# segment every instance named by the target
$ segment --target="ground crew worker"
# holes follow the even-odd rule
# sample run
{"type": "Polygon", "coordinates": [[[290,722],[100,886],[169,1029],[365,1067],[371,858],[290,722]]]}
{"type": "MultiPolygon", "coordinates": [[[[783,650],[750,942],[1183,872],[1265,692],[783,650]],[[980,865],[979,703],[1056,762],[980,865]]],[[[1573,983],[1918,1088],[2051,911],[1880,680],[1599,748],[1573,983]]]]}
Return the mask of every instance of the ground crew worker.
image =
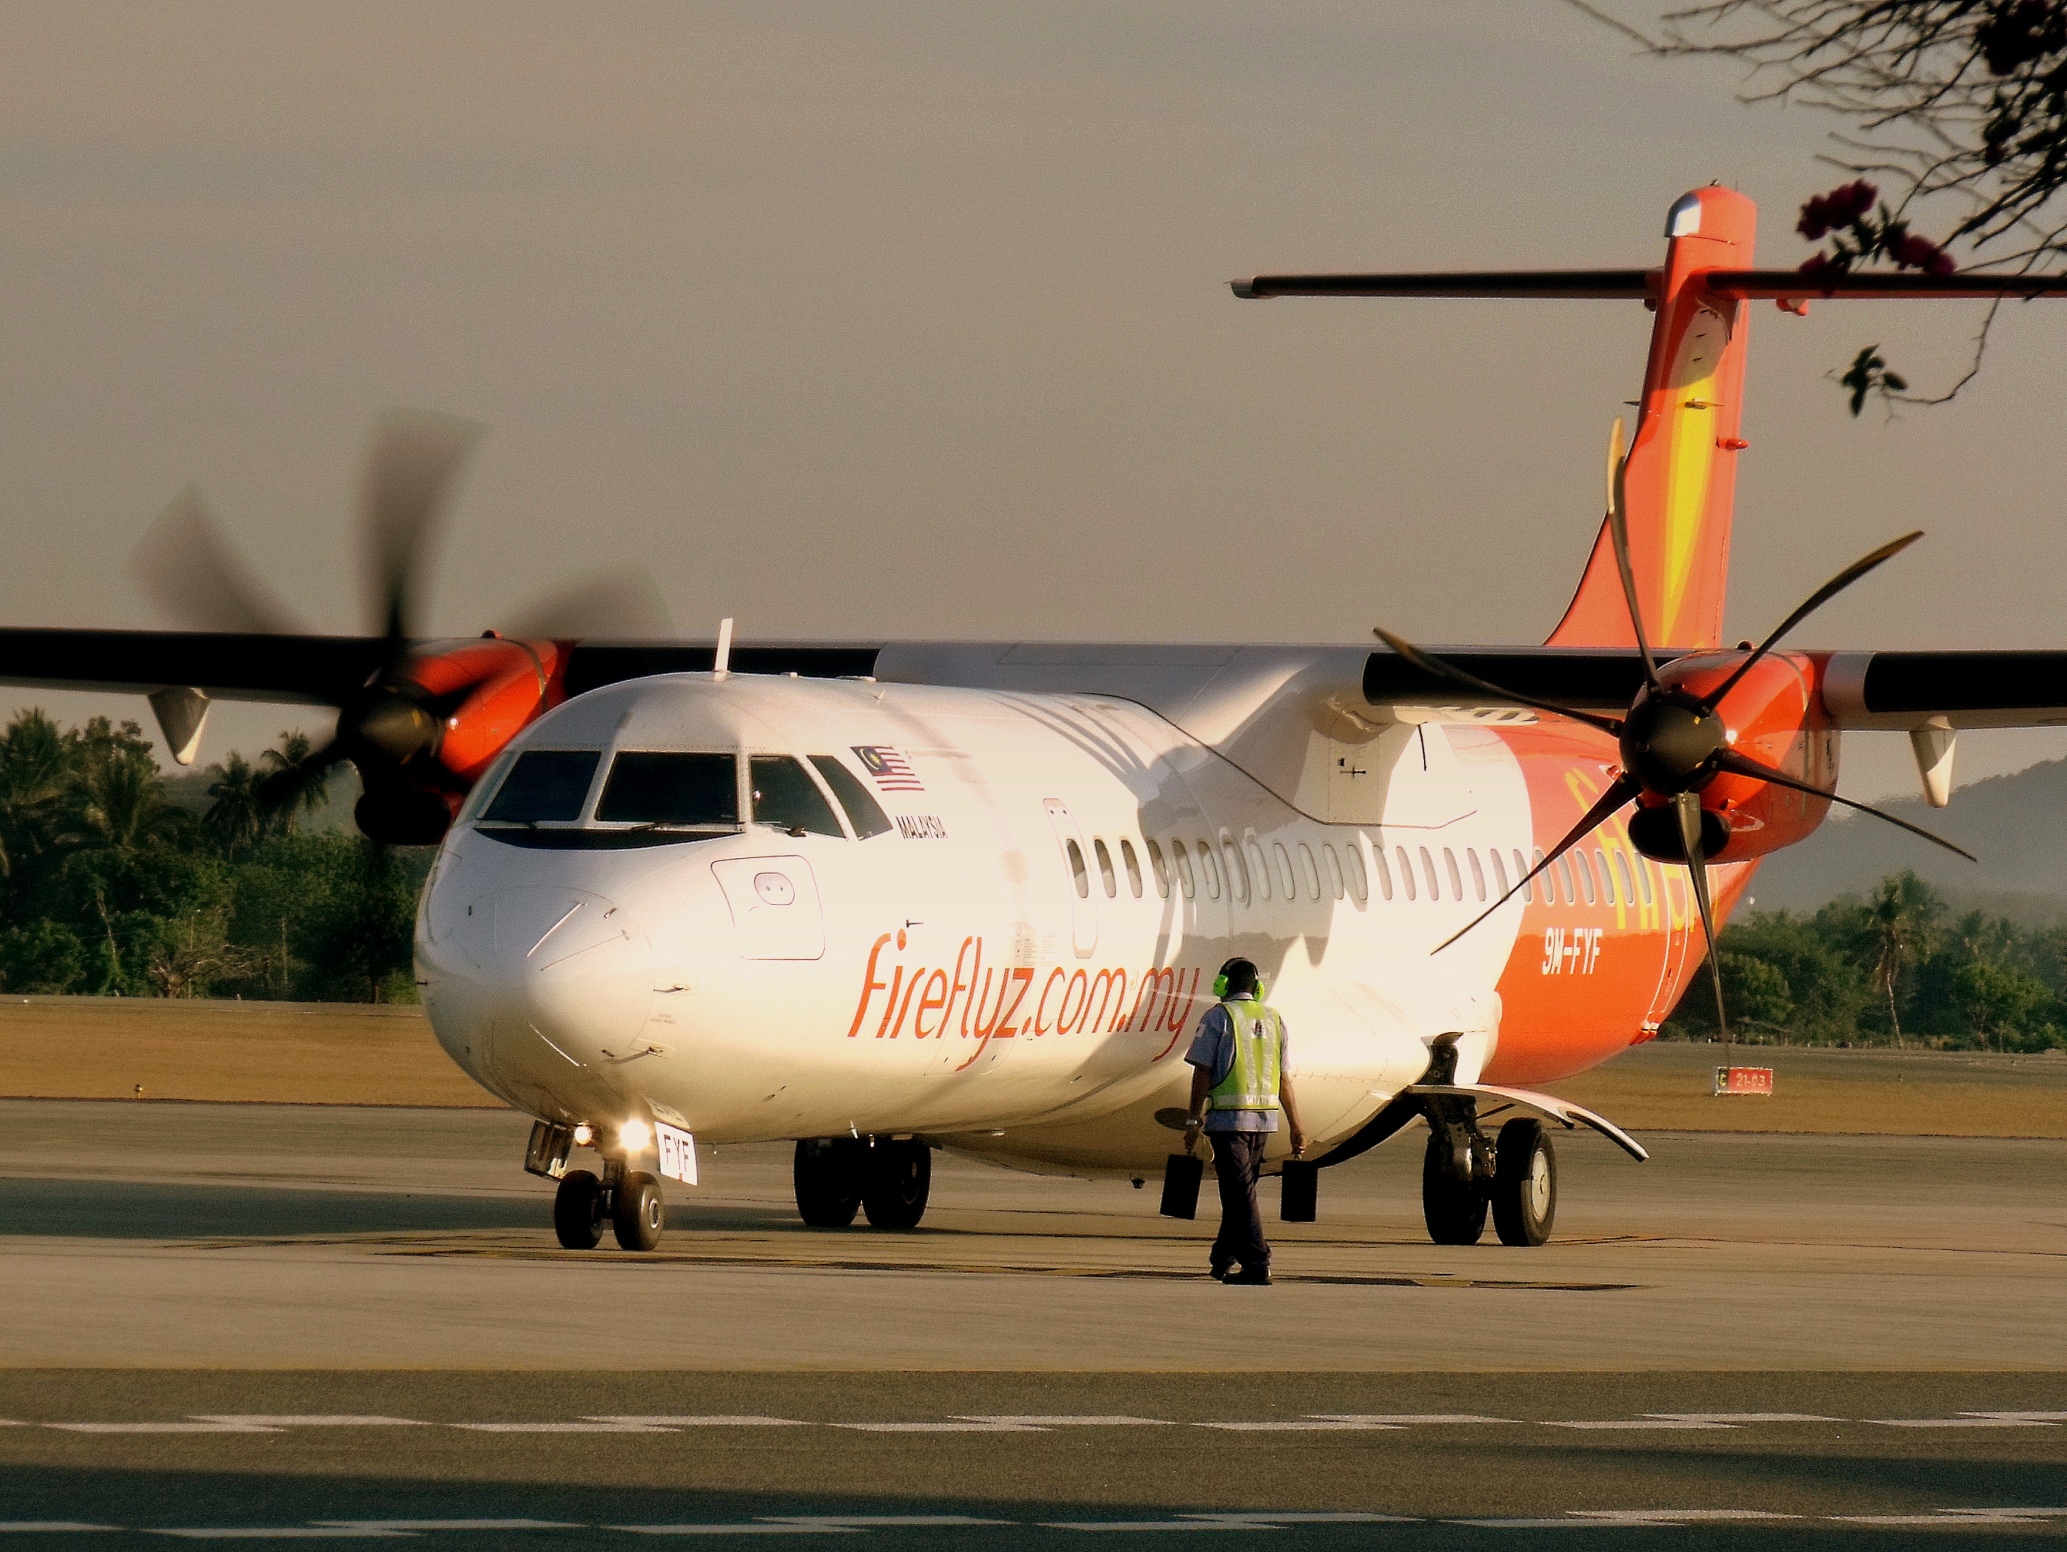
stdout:
{"type": "Polygon", "coordinates": [[[1278,1130],[1280,1110],[1288,1123],[1293,1158],[1303,1157],[1305,1142],[1286,1065],[1287,1039],[1282,1017],[1262,1001],[1265,989],[1254,964],[1239,956],[1223,964],[1213,989],[1220,1000],[1203,1015],[1185,1060],[1194,1070],[1185,1136],[1187,1153],[1193,1151],[1202,1128],[1210,1141],[1223,1218],[1209,1257],[1210,1274],[1224,1283],[1268,1285],[1270,1251],[1264,1237],[1255,1189],[1269,1136],[1278,1130]]]}

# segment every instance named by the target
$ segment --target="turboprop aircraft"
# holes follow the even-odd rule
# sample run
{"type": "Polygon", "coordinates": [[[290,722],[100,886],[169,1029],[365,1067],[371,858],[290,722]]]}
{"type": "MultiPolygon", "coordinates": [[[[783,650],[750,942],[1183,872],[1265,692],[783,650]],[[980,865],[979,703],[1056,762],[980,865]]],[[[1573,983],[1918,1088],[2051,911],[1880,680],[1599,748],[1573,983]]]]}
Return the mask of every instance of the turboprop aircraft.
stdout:
{"type": "Polygon", "coordinates": [[[1946,800],[1955,730],[2056,722],[2067,710],[2067,652],[1800,652],[1779,643],[1812,609],[1904,548],[1909,534],[1840,572],[1756,647],[1721,640],[1750,312],[1758,300],[2049,295],[2044,279],[1756,270],[1751,201],[1711,186],[1672,205],[1662,266],[1618,271],[1263,277],[1234,283],[1236,295],[1639,299],[1657,314],[1632,442],[1610,452],[1606,517],[1570,607],[1544,648],[1413,647],[964,643],[758,646],[594,640],[543,634],[426,641],[408,629],[417,554],[474,434],[447,417],[397,416],[377,436],[366,498],[384,630],[361,638],[284,635],[188,502],[152,548],[206,631],[0,631],[0,681],[147,692],[176,757],[191,759],[211,697],[313,701],[340,708],[329,760],[357,764],[368,836],[438,846],[418,912],[418,986],[439,1041],[476,1081],[535,1120],[525,1167],[559,1181],[553,1217],[561,1244],[651,1249],[663,1227],[662,1178],[694,1186],[697,1144],[794,1139],[797,1209],[814,1226],[915,1226],[938,1146],[1036,1170],[1144,1179],[1170,1151],[1188,1092],[1183,1048],[1226,957],[1255,960],[1284,1016],[1315,1166],[1339,1164],[1422,1120],[1424,1219],[1438,1243],[1476,1243],[1489,1213],[1503,1243],[1540,1245],[1553,1229],[1557,1176],[1547,1125],[1593,1127],[1640,1160],[1644,1149],[1610,1121],[1540,1089],[1656,1035],[1763,856],[1806,837],[1829,812],[1842,730],[1907,729],[1932,802],[1946,800]]]}

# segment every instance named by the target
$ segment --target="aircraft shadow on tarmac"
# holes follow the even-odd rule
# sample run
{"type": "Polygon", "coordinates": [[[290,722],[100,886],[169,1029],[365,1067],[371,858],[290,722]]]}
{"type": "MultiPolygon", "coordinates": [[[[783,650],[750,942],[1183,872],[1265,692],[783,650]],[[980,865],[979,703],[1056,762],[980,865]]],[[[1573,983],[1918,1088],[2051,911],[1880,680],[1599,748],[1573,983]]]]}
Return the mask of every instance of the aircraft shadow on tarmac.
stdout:
{"type": "MultiPolygon", "coordinates": [[[[550,1197],[354,1191],[208,1183],[157,1183],[87,1179],[14,1178],[0,1181],[0,1236],[166,1240],[172,1239],[551,1228],[550,1197]]],[[[798,1227],[794,1212],[774,1206],[697,1204],[693,1209],[670,1203],[670,1226],[684,1230],[757,1230],[798,1227]]]]}

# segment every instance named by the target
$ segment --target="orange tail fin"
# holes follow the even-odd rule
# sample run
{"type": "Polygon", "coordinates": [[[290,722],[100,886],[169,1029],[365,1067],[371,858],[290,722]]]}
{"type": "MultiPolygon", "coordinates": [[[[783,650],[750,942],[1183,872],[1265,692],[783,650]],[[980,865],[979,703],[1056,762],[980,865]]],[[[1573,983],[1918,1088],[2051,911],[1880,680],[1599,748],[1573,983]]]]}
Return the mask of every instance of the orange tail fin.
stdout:
{"type": "MultiPolygon", "coordinates": [[[[1685,195],[1670,209],[1666,263],[1657,280],[1656,313],[1636,431],[1625,472],[1625,503],[1634,578],[1649,640],[1659,648],[1701,648],[1721,645],[1733,504],[1748,326],[1748,301],[1716,296],[1702,285],[1702,271],[1751,269],[1757,215],[1752,200],[1727,188],[1707,187],[1685,195]]],[[[1620,585],[1611,540],[1604,521],[1577,592],[1548,643],[1559,646],[1633,646],[1636,641],[1620,585]]]]}

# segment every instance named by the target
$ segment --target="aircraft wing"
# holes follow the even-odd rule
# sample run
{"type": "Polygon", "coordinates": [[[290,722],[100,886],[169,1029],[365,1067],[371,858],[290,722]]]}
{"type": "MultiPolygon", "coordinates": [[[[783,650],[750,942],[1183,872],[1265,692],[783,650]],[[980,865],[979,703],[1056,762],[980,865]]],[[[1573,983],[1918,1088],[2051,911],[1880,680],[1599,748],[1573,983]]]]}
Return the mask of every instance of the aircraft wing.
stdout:
{"type": "MultiPolygon", "coordinates": [[[[1841,729],[1907,731],[1932,723],[1954,730],[2067,725],[2067,651],[1957,650],[1949,651],[1815,652],[1800,655],[1822,662],[1822,697],[1833,725],[1841,729]]],[[[1425,672],[1390,651],[1371,652],[1363,676],[1363,696],[1375,706],[1518,705],[1522,696],[1612,716],[1626,710],[1644,681],[1642,663],[1635,649],[1465,649],[1432,649],[1443,660],[1480,679],[1516,692],[1517,700],[1474,695],[1448,680],[1425,672]]],[[[1661,664],[1687,654],[1662,650],[1661,664]]]]}
{"type": "MultiPolygon", "coordinates": [[[[323,636],[209,632],[0,628],[0,684],[37,688],[147,694],[170,687],[192,688],[213,699],[337,706],[362,686],[386,663],[390,644],[379,636],[323,636]]],[[[715,643],[688,641],[583,641],[572,644],[566,676],[569,694],[630,678],[677,672],[707,672],[713,667],[715,643]]],[[[871,673],[878,650],[872,646],[761,644],[735,648],[730,663],[737,672],[832,676],[871,673]]]]}

